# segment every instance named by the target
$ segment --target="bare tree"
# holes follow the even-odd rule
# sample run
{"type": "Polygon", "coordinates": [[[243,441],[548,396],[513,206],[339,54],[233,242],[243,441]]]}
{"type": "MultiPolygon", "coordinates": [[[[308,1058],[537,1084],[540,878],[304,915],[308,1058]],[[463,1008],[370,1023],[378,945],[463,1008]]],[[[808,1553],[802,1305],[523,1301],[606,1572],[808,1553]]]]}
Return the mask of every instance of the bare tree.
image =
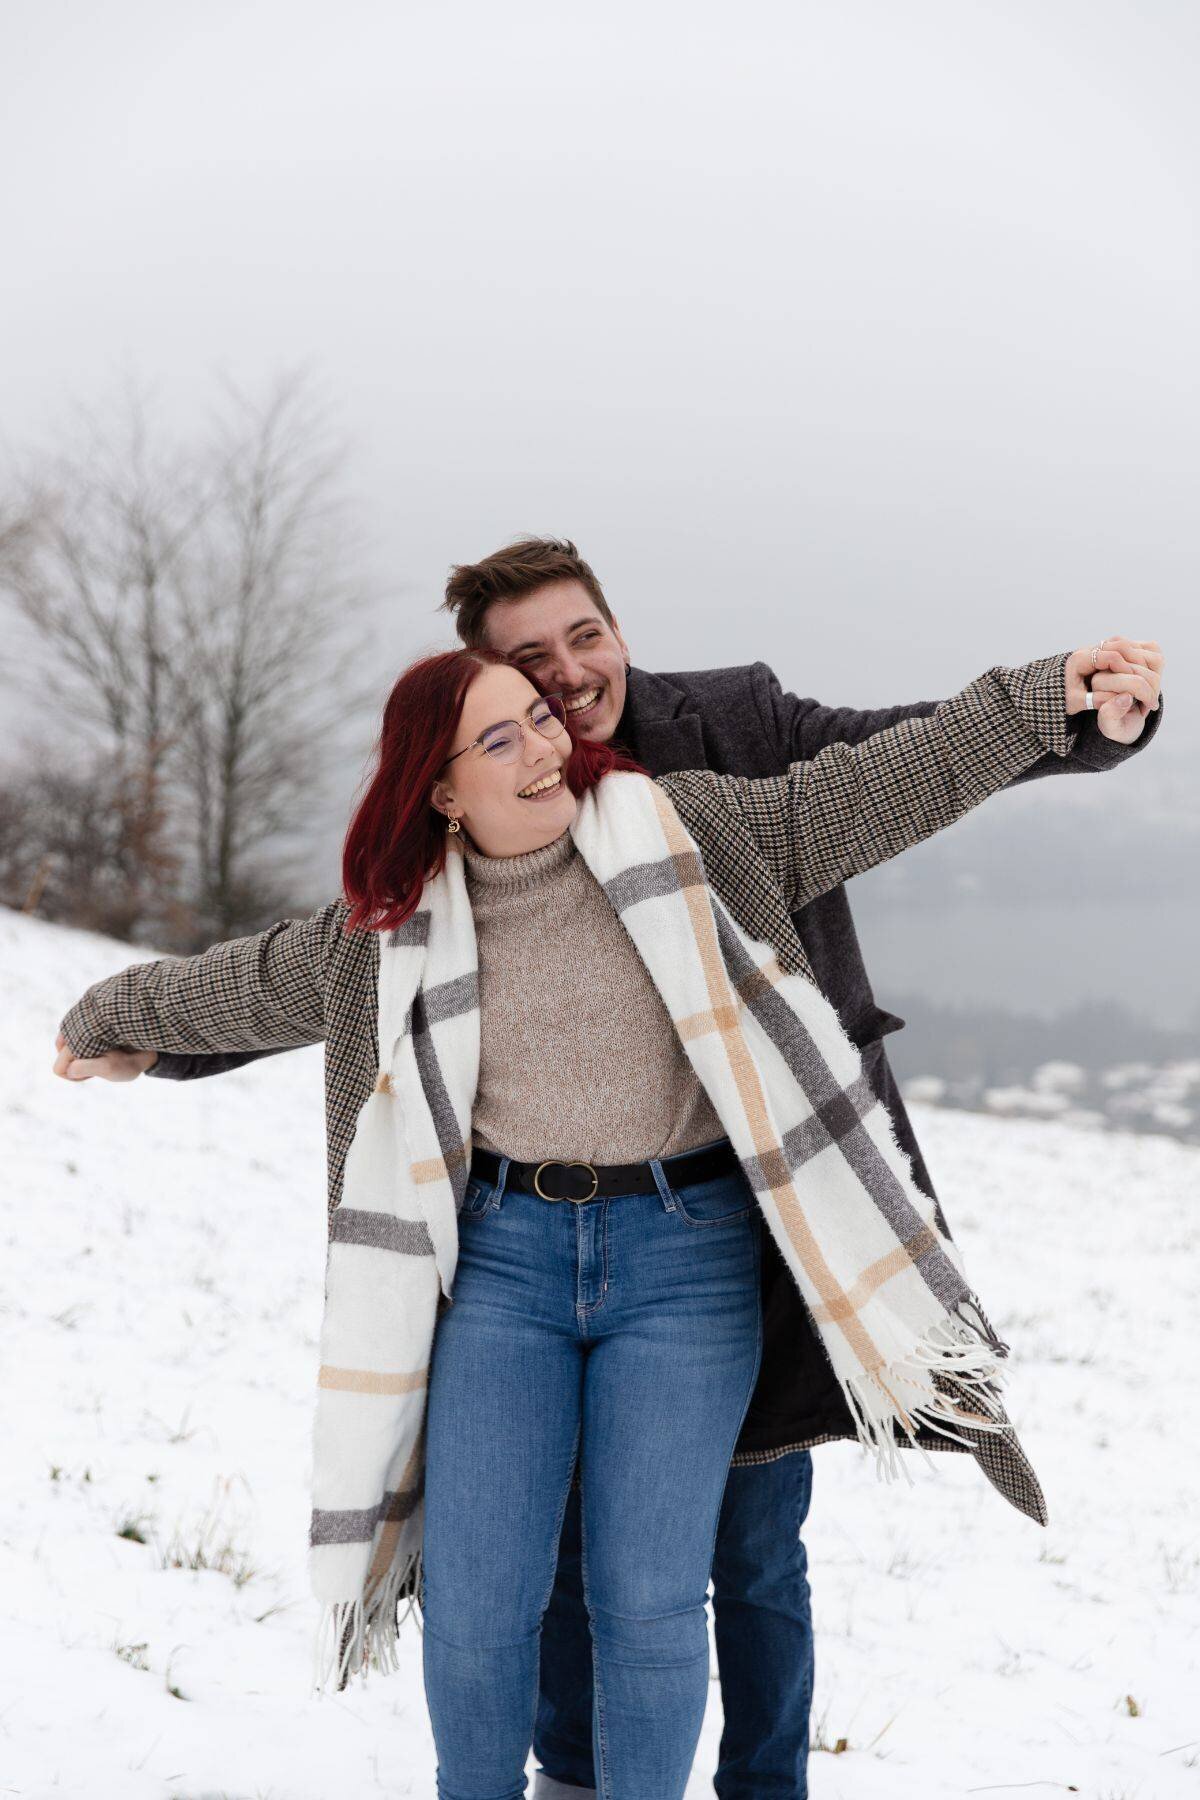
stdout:
{"type": "Polygon", "coordinates": [[[142,397],[127,389],[106,423],[83,416],[76,429],[77,447],[38,466],[25,482],[21,505],[25,524],[0,564],[5,591],[29,630],[40,693],[56,710],[66,738],[79,740],[85,762],[94,765],[94,787],[104,793],[104,812],[120,816],[119,877],[127,891],[118,912],[136,929],[152,932],[170,910],[180,867],[169,843],[170,811],[164,787],[191,700],[184,639],[179,630],[179,578],[204,508],[204,498],[183,457],[152,443],[142,397]]]}
{"type": "MultiPolygon", "coordinates": [[[[0,515],[0,582],[39,653],[39,680],[84,740],[97,795],[122,824],[105,839],[131,932],[180,949],[249,929],[278,914],[292,877],[287,844],[302,833],[336,742],[371,690],[352,674],[362,644],[351,637],[359,596],[346,574],[346,519],[335,498],[340,459],[306,378],[290,375],[258,401],[226,388],[217,418],[186,453],[164,441],[140,396],[126,393],[112,428],[89,421],[80,449],[38,467],[7,516],[0,515]]],[[[32,818],[62,814],[62,788],[53,807],[44,790],[32,818]]],[[[66,864],[62,829],[56,828],[56,855],[66,864]]]]}
{"type": "Polygon", "coordinates": [[[348,717],[367,704],[362,638],[347,631],[362,598],[345,567],[346,520],[335,495],[339,458],[328,424],[303,378],[282,378],[261,404],[231,390],[216,438],[201,557],[195,560],[184,613],[199,703],[189,715],[183,772],[202,883],[200,896],[209,929],[225,935],[265,908],[283,866],[281,841],[310,815],[348,717]]]}

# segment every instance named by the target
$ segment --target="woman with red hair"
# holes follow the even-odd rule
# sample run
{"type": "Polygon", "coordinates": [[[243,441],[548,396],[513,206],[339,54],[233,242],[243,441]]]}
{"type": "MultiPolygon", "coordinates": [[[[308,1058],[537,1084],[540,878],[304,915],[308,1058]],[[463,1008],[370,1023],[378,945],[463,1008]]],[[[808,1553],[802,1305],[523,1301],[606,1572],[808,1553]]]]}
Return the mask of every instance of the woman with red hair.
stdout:
{"type": "MultiPolygon", "coordinates": [[[[1003,1354],[932,1202],[917,1186],[854,1048],[815,982],[788,916],[811,898],[942,828],[1046,754],[1067,755],[1066,715],[1092,702],[1082,678],[1098,665],[1091,649],[988,672],[932,712],[758,782],[694,771],[651,779],[614,748],[573,738],[561,696],[541,694],[516,668],[467,649],[428,657],[404,672],[386,704],[376,770],[346,836],[342,896],[312,915],[183,959],[138,964],[88,990],[63,1019],[58,1074],[126,1076],[157,1051],[232,1051],[326,1041],[330,1233],[315,1442],[311,1567],[322,1610],[318,1680],[393,1662],[398,1598],[414,1593],[423,1604],[425,1673],[442,1800],[507,1800],[523,1793],[537,1697],[539,1642],[568,1491],[577,1467],[582,1481],[585,1589],[593,1640],[595,1770],[604,1800],[678,1800],[686,1786],[709,1692],[705,1600],[721,1494],[760,1358],[759,1257],[768,1230],[794,1277],[864,1442],[892,1477],[899,1445],[940,1440],[971,1449],[1011,1503],[1044,1520],[1043,1497],[1000,1401],[1003,1354]]],[[[1129,737],[1141,727],[1126,693],[1102,703],[1129,737]]]]}

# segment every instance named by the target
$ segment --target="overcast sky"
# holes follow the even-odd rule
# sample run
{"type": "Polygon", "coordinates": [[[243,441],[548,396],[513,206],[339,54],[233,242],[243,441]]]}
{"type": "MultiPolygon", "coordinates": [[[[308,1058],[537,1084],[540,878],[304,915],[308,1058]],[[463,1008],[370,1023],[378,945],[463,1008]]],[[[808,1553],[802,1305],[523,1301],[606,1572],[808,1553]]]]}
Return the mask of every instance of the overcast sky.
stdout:
{"type": "MultiPolygon", "coordinates": [[[[349,473],[381,583],[393,591],[385,663],[443,639],[435,607],[447,567],[527,530],[571,534],[598,571],[640,662],[665,669],[766,656],[789,686],[832,702],[875,704],[950,692],[994,660],[1021,660],[1117,631],[1160,638],[1181,670],[1197,651],[1195,507],[1200,463],[1197,242],[1200,178],[1200,7],[1171,0],[830,1],[787,5],[341,4],[20,0],[4,9],[0,119],[4,391],[0,447],[19,450],[131,368],[154,382],[181,429],[208,406],[217,369],[254,385],[289,363],[313,367],[355,452],[349,473]]],[[[1200,745],[1181,681],[1169,750],[1200,745]]]]}
{"type": "MultiPolygon", "coordinates": [[[[219,373],[261,391],[286,367],[308,366],[352,452],[347,472],[379,605],[379,699],[412,654],[449,640],[437,608],[447,568],[527,531],[572,535],[601,578],[639,663],[667,669],[768,658],[788,687],[831,703],[875,705],[947,694],[995,661],[1018,662],[1120,631],[1160,639],[1171,658],[1164,729],[1150,754],[1110,781],[1037,782],[966,826],[1004,923],[975,918],[958,948],[945,922],[923,939],[888,869],[856,883],[855,905],[879,991],[1055,1006],[1098,986],[1159,1019],[1195,1016],[1193,869],[1200,855],[1196,500],[1200,490],[1200,5],[1184,0],[821,0],[821,4],[435,4],[13,0],[0,14],[0,461],[56,436],[78,402],[98,404],[130,373],[156,389],[164,422],[185,437],[208,416],[219,373]]],[[[312,811],[312,904],[331,893],[360,762],[331,771],[330,796],[312,811]]]]}

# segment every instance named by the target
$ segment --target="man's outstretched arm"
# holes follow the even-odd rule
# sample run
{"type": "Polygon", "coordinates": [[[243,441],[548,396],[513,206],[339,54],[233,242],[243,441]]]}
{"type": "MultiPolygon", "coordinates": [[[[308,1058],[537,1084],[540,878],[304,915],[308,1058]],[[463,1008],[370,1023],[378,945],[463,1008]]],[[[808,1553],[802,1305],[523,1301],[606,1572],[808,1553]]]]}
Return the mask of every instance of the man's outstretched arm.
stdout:
{"type": "MultiPolygon", "coordinates": [[[[851,877],[872,868],[942,830],[996,792],[1045,753],[1064,758],[1070,750],[1069,718],[1086,707],[1090,652],[1086,649],[1048,657],[1014,668],[995,666],[924,718],[903,720],[853,746],[837,740],[811,759],[797,759],[783,776],[753,779],[693,770],[659,779],[666,788],[702,805],[706,799],[740,816],[774,874],[788,910],[793,913],[851,877]]],[[[1101,723],[1114,741],[1133,742],[1143,733],[1147,722],[1128,688],[1103,695],[1101,723]]],[[[1109,668],[1121,659],[1105,650],[1109,668]]],[[[1142,685],[1147,705],[1155,695],[1142,685]]]]}
{"type": "MultiPolygon", "coordinates": [[[[761,662],[752,668],[752,686],[764,727],[783,761],[810,760],[830,743],[858,744],[902,721],[931,716],[940,702],[924,701],[880,709],[835,708],[785,691],[769,666],[761,662]]],[[[1066,721],[1071,740],[1067,756],[1044,755],[1006,784],[1013,785],[1050,774],[1101,772],[1115,767],[1145,747],[1158,730],[1163,710],[1158,685],[1163,659],[1157,645],[1119,637],[1105,640],[1106,647],[1120,649],[1130,671],[1136,669],[1139,679],[1148,677],[1157,706],[1138,705],[1146,719],[1141,735],[1131,744],[1120,743],[1100,733],[1095,712],[1082,712],[1069,716],[1066,721]]],[[[1098,672],[1091,683],[1097,694],[1122,691],[1120,680],[1125,671],[1098,672]]]]}

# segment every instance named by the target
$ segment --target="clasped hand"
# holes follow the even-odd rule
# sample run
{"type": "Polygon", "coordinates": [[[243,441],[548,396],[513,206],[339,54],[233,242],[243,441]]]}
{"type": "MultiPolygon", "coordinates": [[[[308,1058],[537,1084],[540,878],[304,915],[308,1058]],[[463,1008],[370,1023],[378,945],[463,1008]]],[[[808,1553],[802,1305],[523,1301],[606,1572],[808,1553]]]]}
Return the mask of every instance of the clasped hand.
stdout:
{"type": "Polygon", "coordinates": [[[1164,656],[1154,640],[1132,640],[1120,635],[1106,638],[1100,644],[1079,649],[1068,658],[1065,669],[1065,699],[1068,716],[1087,709],[1090,690],[1099,730],[1105,736],[1124,745],[1134,742],[1143,732],[1146,715],[1158,709],[1164,656]]]}
{"type": "Polygon", "coordinates": [[[152,1050],[110,1050],[95,1058],[76,1058],[61,1030],[56,1037],[55,1046],[58,1053],[53,1066],[53,1073],[67,1080],[80,1081],[97,1076],[107,1080],[120,1082],[133,1080],[154,1063],[157,1053],[152,1050]]]}

